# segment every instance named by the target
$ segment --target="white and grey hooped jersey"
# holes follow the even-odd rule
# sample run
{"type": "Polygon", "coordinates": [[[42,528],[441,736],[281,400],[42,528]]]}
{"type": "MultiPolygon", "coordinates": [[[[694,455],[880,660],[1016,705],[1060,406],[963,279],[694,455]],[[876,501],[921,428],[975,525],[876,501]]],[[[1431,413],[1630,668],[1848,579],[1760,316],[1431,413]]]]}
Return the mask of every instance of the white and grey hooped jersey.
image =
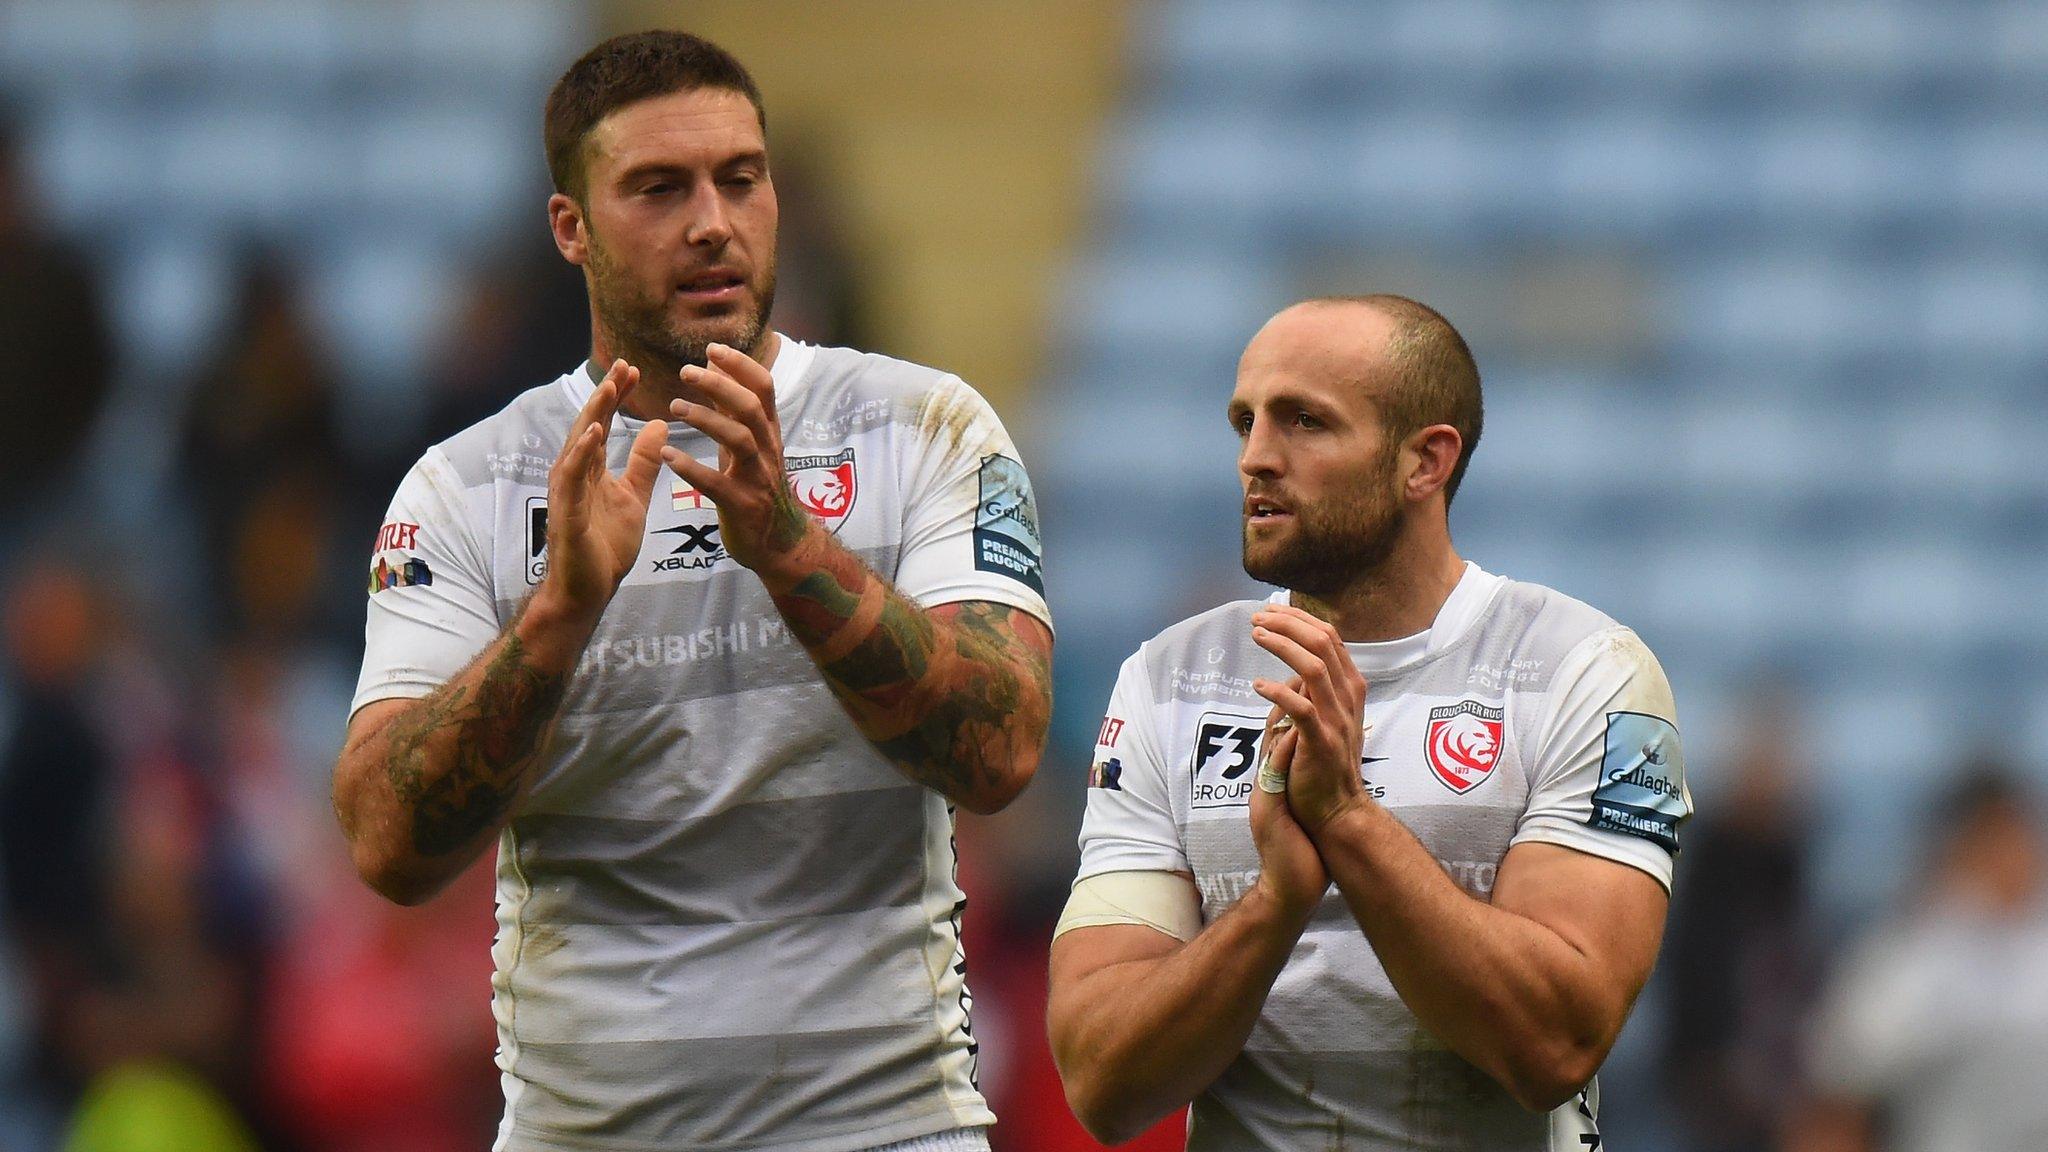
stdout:
{"type": "MultiPolygon", "coordinates": [[[[1470,566],[1428,632],[1396,642],[1348,645],[1368,681],[1362,772],[1370,794],[1409,827],[1463,889],[1486,900],[1509,846],[1528,840],[1554,843],[1634,866],[1669,886],[1679,827],[1690,813],[1671,693],[1658,663],[1634,633],[1587,606],[1544,587],[1506,580],[1470,566]]],[[[1431,1038],[1405,1006],[1334,886],[1279,976],[1241,1056],[1193,1103],[1190,1152],[1340,1146],[1361,1151],[1583,1152],[1595,1131],[1596,1085],[1548,1116],[1523,1111],[1496,1082],[1431,1038]]],[[[1184,621],[1143,645],[1123,666],[1095,750],[1081,844],[1080,876],[1131,870],[1190,872],[1199,887],[1204,922],[1228,910],[1259,874],[1247,813],[1268,705],[1251,687],[1254,678],[1286,679],[1292,672],[1252,641],[1250,619],[1261,603],[1241,600],[1184,621]]]]}
{"type": "MultiPolygon", "coordinates": [[[[664,468],[653,495],[642,549],[571,679],[546,759],[498,844],[494,1002],[507,1107],[497,1149],[632,1152],[683,1148],[840,1152],[994,1122],[976,1086],[949,804],[939,794],[907,781],[854,729],[757,579],[725,554],[714,504],[664,468]]],[[[792,491],[845,545],[919,605],[992,600],[1045,619],[1035,507],[1012,441],[987,403],[958,378],[889,358],[783,340],[772,369],[792,491]]],[[[581,367],[429,451],[400,486],[372,558],[365,665],[353,704],[428,695],[491,642],[546,571],[547,471],[595,383],[581,367]]],[[[618,416],[608,438],[608,465],[620,471],[640,422],[618,416]]],[[[677,422],[670,443],[715,464],[716,444],[677,422]]]]}

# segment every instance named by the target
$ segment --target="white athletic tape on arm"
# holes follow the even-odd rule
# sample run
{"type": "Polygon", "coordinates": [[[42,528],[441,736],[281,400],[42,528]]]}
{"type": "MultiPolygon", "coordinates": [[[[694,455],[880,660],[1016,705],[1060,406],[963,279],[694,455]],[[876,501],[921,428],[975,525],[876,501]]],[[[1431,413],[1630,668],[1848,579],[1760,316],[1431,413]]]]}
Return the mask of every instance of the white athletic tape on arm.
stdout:
{"type": "Polygon", "coordinates": [[[1200,896],[1191,878],[1181,873],[1162,871],[1119,871],[1094,875],[1076,882],[1054,932],[1054,938],[1074,928],[1118,924],[1144,925],[1183,942],[1191,940],[1202,928],[1200,896]]]}

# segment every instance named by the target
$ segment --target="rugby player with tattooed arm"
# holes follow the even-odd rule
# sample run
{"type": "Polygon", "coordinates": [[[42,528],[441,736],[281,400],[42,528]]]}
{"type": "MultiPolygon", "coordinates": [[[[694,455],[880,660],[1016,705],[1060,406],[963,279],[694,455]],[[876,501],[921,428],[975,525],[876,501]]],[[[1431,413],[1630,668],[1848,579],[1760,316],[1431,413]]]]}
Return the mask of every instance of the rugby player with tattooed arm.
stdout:
{"type": "Polygon", "coordinates": [[[952,841],[955,804],[986,814],[1003,808],[1033,777],[1049,723],[1051,638],[1030,485],[1006,431],[984,400],[955,376],[883,356],[804,344],[767,327],[774,291],[777,210],[760,92],[737,59],[693,35],[656,31],[607,40],[570,67],[548,99],[543,133],[556,190],[548,205],[556,246],[585,275],[593,325],[591,358],[426,453],[398,490],[372,560],[366,659],[334,785],[335,806],[361,875],[393,901],[418,903],[495,845],[498,919],[493,990],[506,1107],[496,1146],[502,1152],[647,1152],[652,1149],[979,1152],[993,1118],[977,1089],[952,841]]]}

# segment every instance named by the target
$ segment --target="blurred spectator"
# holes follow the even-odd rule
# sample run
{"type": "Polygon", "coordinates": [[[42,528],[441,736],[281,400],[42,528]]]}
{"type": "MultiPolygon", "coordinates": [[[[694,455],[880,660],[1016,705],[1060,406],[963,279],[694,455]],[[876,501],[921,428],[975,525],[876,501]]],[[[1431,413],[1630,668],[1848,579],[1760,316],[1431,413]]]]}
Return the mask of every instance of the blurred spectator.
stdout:
{"type": "Polygon", "coordinates": [[[503,1106],[491,1054],[496,1040],[490,1002],[493,885],[489,866],[472,868],[428,909],[397,908],[372,894],[349,869],[337,832],[318,838],[333,863],[324,891],[303,895],[283,941],[267,1008],[264,1040],[265,1092],[307,1152],[470,1152],[487,1147],[503,1106]]]}
{"type": "Polygon", "coordinates": [[[1669,939],[1663,953],[1667,983],[1664,1075],[1687,1152],[1744,1152],[1769,1146],[1795,1096],[1799,1068],[1798,1031],[1817,984],[1818,952],[1808,899],[1809,852],[1814,839],[1802,795],[1809,772],[1799,756],[1801,727],[1787,703],[1789,692],[1780,684],[1757,695],[1736,725],[1742,734],[1734,752],[1726,795],[1703,807],[1679,866],[1669,939]]]}
{"type": "Polygon", "coordinates": [[[832,194],[847,183],[821,172],[821,157],[799,133],[778,132],[773,176],[779,208],[779,248],[775,309],[776,329],[803,341],[824,345],[874,347],[877,334],[870,331],[861,277],[855,274],[839,203],[832,194]]]}
{"type": "MultiPolygon", "coordinates": [[[[197,512],[202,563],[210,568],[237,558],[236,535],[250,509],[278,486],[344,492],[362,491],[351,481],[352,465],[338,432],[335,372],[316,338],[291,279],[275,263],[259,260],[246,271],[224,346],[191,387],[176,466],[180,487],[197,512]]],[[[237,625],[226,603],[214,603],[216,624],[237,625]]],[[[208,580],[204,587],[218,596],[230,593],[229,582],[208,580]]]]}
{"type": "Polygon", "coordinates": [[[1986,761],[1969,770],[1934,812],[1937,845],[1908,909],[1853,948],[1830,986],[1813,1038],[1813,1078],[1817,1099],[1796,1122],[1787,1145],[1792,1152],[2021,1152],[2048,1148],[2048,1100],[2040,1070],[2048,1058],[2048,859],[2037,803],[2002,765],[1986,761]]]}
{"type": "MultiPolygon", "coordinates": [[[[413,448],[439,442],[500,410],[520,393],[543,383],[588,357],[591,335],[586,296],[579,270],[565,262],[553,246],[548,232],[536,225],[470,276],[467,294],[455,309],[428,376],[425,425],[413,448]]],[[[389,492],[418,453],[409,451],[381,492],[389,492]]]]}
{"type": "Polygon", "coordinates": [[[80,450],[111,390],[114,356],[102,309],[102,293],[87,258],[48,230],[29,187],[14,128],[4,109],[0,109],[0,489],[8,493],[5,511],[0,513],[0,553],[24,532],[80,450]]]}
{"type": "Polygon", "coordinates": [[[0,892],[27,988],[27,1094],[60,1107],[84,1086],[65,1050],[72,1020],[78,1013],[92,973],[103,970],[107,963],[105,833],[113,761],[89,707],[88,688],[100,646],[100,604],[80,572],[50,558],[37,558],[10,582],[4,605],[4,636],[7,668],[15,696],[15,723],[0,749],[0,892]]]}

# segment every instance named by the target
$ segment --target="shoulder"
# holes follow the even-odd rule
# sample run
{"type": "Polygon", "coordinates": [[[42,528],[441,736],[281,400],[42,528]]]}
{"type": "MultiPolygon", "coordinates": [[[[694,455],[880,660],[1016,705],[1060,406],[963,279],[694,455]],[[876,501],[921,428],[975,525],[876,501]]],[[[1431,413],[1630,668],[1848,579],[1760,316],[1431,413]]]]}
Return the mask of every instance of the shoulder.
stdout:
{"type": "Polygon", "coordinates": [[[840,347],[817,347],[805,388],[836,415],[868,410],[886,414],[887,421],[913,428],[921,440],[952,443],[1000,434],[1001,424],[987,400],[957,374],[881,354],[840,347]]]}
{"type": "Polygon", "coordinates": [[[1196,674],[1209,670],[1221,674],[1234,668],[1243,649],[1253,647],[1250,638],[1251,618],[1263,602],[1256,600],[1230,601],[1167,627],[1141,645],[1132,658],[1154,677],[1196,674]]]}
{"type": "Polygon", "coordinates": [[[1633,632],[1606,613],[1574,597],[1544,585],[1504,578],[1488,611],[1483,630],[1496,636],[1494,646],[1512,647],[1517,658],[1541,661],[1555,667],[1570,658],[1608,645],[1623,644],[1642,645],[1633,632]]]}
{"type": "Polygon", "coordinates": [[[972,390],[957,376],[939,369],[881,354],[834,346],[813,347],[808,385],[827,394],[854,394],[863,399],[883,399],[917,404],[934,395],[972,390]]]}
{"type": "Polygon", "coordinates": [[[440,442],[428,451],[421,465],[438,456],[455,475],[461,487],[478,487],[500,479],[543,486],[565,433],[575,416],[575,407],[560,378],[523,392],[504,408],[440,442]]]}
{"type": "Polygon", "coordinates": [[[1594,634],[1622,627],[1611,616],[1577,598],[1544,585],[1509,578],[1503,580],[1494,605],[1494,612],[1514,622],[1536,641],[1572,647],[1594,634]]]}

